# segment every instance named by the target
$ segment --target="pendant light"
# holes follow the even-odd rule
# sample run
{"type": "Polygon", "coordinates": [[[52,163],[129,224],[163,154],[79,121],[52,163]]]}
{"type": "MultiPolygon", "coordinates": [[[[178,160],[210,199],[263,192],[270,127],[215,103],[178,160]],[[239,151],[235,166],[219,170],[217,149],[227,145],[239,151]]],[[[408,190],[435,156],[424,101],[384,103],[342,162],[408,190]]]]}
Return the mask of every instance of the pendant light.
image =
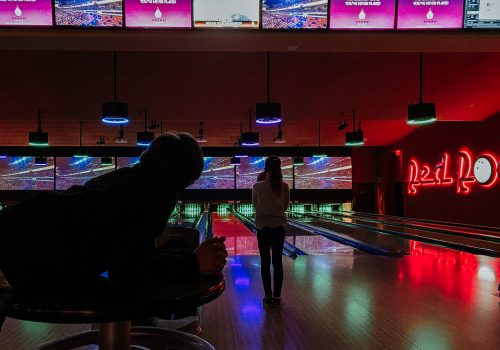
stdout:
{"type": "Polygon", "coordinates": [[[1,159],[5,159],[7,158],[7,154],[4,148],[5,147],[0,146],[0,161],[1,159]]]}
{"type": "Polygon", "coordinates": [[[294,157],[293,160],[293,165],[304,165],[304,158],[302,157],[294,157]]]}
{"type": "Polygon", "coordinates": [[[355,109],[352,110],[353,127],[353,131],[351,132],[346,132],[345,136],[346,140],[345,145],[348,146],[359,146],[364,145],[364,141],[365,141],[363,133],[361,129],[361,120],[358,125],[358,130],[355,130],[355,109]]]}
{"type": "Polygon", "coordinates": [[[267,79],[266,78],[267,86],[267,101],[264,103],[260,103],[256,104],[256,123],[265,125],[276,124],[280,123],[282,121],[281,112],[281,104],[277,102],[270,102],[270,91],[269,56],[269,52],[267,52],[266,55],[267,79]]]}
{"type": "Polygon", "coordinates": [[[113,161],[112,157],[101,157],[101,166],[111,166],[113,165],[113,161]]]}
{"type": "Polygon", "coordinates": [[[77,151],[74,155],[75,158],[88,158],[88,154],[87,151],[82,148],[82,144],[83,128],[83,121],[80,121],[80,129],[79,140],[79,144],[78,153],[77,151]]]}
{"type": "Polygon", "coordinates": [[[282,125],[281,121],[278,125],[278,133],[276,137],[274,139],[273,137],[273,142],[277,144],[282,144],[286,143],[286,141],[283,137],[283,134],[281,126],[282,125]]]}
{"type": "Polygon", "coordinates": [[[419,58],[420,56],[420,76],[419,74],[420,82],[420,99],[418,104],[412,104],[408,105],[408,119],[407,124],[412,125],[419,125],[432,123],[437,120],[436,116],[436,112],[435,103],[423,103],[423,55],[420,51],[419,58]]]}
{"type": "Polygon", "coordinates": [[[315,151],[314,149],[313,157],[327,157],[327,154],[323,153],[321,149],[321,123],[318,119],[318,147],[315,151]]]}
{"type": "Polygon", "coordinates": [[[117,125],[125,124],[129,122],[128,111],[128,103],[118,102],[117,99],[117,95],[116,90],[117,86],[116,79],[116,68],[117,54],[114,50],[113,57],[113,84],[114,96],[112,102],[106,102],[102,103],[102,122],[106,124],[117,125]]]}
{"type": "Polygon", "coordinates": [[[47,166],[47,158],[42,156],[38,156],[40,157],[35,157],[34,164],[36,166],[47,166]]]}
{"type": "Polygon", "coordinates": [[[137,145],[141,147],[148,147],[154,139],[155,135],[154,136],[154,132],[148,131],[147,120],[147,109],[145,109],[144,114],[144,131],[140,132],[137,132],[137,145]]]}
{"type": "Polygon", "coordinates": [[[48,134],[47,132],[43,132],[42,128],[41,119],[41,109],[38,109],[38,126],[37,131],[33,132],[29,132],[29,145],[32,146],[47,146],[49,145],[48,140],[48,134]]]}
{"type": "MultiPolygon", "coordinates": [[[[251,131],[252,119],[251,110],[249,110],[249,131],[247,132],[241,132],[241,136],[240,140],[242,146],[258,146],[259,144],[259,133],[257,132],[253,132],[251,131]]],[[[240,127],[241,129],[241,125],[240,123],[240,127]]]]}
{"type": "Polygon", "coordinates": [[[200,127],[198,135],[196,137],[196,141],[199,143],[206,143],[207,141],[207,140],[204,136],[203,121],[200,121],[200,127]]]}

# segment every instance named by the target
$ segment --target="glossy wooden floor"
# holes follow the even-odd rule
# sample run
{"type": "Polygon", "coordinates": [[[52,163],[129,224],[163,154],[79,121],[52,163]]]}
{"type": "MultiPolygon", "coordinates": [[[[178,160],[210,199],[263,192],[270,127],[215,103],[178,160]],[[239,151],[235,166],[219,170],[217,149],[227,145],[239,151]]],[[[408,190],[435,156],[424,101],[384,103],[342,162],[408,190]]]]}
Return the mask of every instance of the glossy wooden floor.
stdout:
{"type": "MultiPolygon", "coordinates": [[[[203,336],[219,350],[272,349],[422,349],[442,350],[453,349],[500,349],[500,300],[496,291],[500,278],[500,260],[439,249],[426,255],[415,255],[396,258],[361,255],[333,255],[300,257],[296,260],[285,258],[285,277],[282,308],[263,308],[258,256],[231,256],[226,268],[227,290],[221,298],[204,307],[202,319],[203,336]]],[[[72,325],[64,326],[8,320],[0,334],[0,350],[19,350],[30,349],[35,345],[62,335],[88,329],[89,325],[72,325]]]]}

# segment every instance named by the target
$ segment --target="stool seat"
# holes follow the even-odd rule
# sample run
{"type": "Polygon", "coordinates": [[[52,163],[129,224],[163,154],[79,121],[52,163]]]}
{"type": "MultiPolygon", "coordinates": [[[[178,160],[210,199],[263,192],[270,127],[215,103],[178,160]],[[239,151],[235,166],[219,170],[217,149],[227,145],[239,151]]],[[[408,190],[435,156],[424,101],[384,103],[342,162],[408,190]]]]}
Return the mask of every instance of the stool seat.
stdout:
{"type": "MultiPolygon", "coordinates": [[[[0,290],[0,303],[4,303],[4,312],[7,317],[23,320],[50,323],[75,324],[88,323],[100,323],[100,333],[92,331],[71,336],[42,345],[36,349],[68,349],[85,345],[99,343],[101,349],[122,349],[130,347],[130,341],[138,340],[144,343],[157,342],[159,347],[147,347],[151,348],[162,348],[162,343],[169,342],[181,342],[205,344],[204,349],[212,348],[204,340],[189,334],[167,330],[156,330],[144,327],[132,328],[130,320],[152,317],[162,314],[173,313],[205,304],[219,297],[225,289],[225,281],[223,275],[210,275],[201,276],[193,280],[177,280],[166,283],[141,282],[136,284],[114,282],[106,278],[100,278],[82,283],[67,285],[40,286],[39,288],[0,290]]],[[[136,346],[137,349],[146,347],[136,346]]]]}

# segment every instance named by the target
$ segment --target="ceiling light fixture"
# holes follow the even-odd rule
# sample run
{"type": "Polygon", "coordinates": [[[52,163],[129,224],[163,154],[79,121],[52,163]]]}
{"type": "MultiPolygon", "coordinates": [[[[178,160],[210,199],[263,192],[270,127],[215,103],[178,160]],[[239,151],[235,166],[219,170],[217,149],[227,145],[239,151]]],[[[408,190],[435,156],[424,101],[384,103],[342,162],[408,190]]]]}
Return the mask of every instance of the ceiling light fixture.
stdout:
{"type": "Polygon", "coordinates": [[[126,144],[128,143],[128,139],[124,137],[124,132],[123,125],[120,125],[119,136],[113,139],[114,142],[120,144],[126,144]]]}
{"type": "Polygon", "coordinates": [[[102,103],[102,122],[106,124],[117,125],[127,124],[129,122],[128,111],[128,103],[118,102],[117,97],[116,89],[117,91],[116,74],[116,68],[117,54],[114,50],[113,57],[113,85],[114,97],[112,102],[106,102],[102,103]]]}
{"type": "MultiPolygon", "coordinates": [[[[253,132],[251,131],[252,119],[252,112],[253,111],[249,110],[249,131],[247,132],[241,132],[241,139],[240,137],[241,146],[258,146],[259,144],[259,133],[257,132],[253,132]]],[[[240,124],[240,128],[242,131],[242,124],[240,124]]]]}
{"type": "Polygon", "coordinates": [[[48,134],[47,132],[43,132],[42,128],[41,119],[41,109],[38,109],[38,127],[36,132],[29,132],[29,145],[34,146],[47,146],[49,145],[48,140],[48,134]]]}
{"type": "Polygon", "coordinates": [[[321,151],[321,123],[319,119],[318,121],[318,149],[314,150],[313,157],[327,157],[327,154],[321,151]]]}
{"type": "Polygon", "coordinates": [[[345,145],[348,146],[359,146],[364,145],[364,141],[365,141],[363,133],[361,129],[361,121],[359,121],[358,128],[358,130],[355,130],[355,109],[352,110],[353,126],[353,131],[351,132],[346,132],[345,136],[346,140],[345,145]]]}
{"type": "Polygon", "coordinates": [[[273,142],[278,144],[282,144],[286,143],[286,141],[283,137],[283,134],[281,126],[282,123],[280,122],[278,125],[278,133],[276,137],[274,139],[273,137],[273,142]]]}
{"type": "Polygon", "coordinates": [[[144,112],[144,131],[140,132],[137,132],[137,145],[141,147],[148,147],[154,139],[155,135],[154,136],[154,132],[148,131],[147,120],[147,109],[145,109],[144,112]]]}
{"type": "Polygon", "coordinates": [[[88,152],[82,148],[82,144],[83,128],[83,121],[80,121],[80,128],[79,141],[79,145],[78,152],[73,155],[73,157],[78,158],[88,158],[88,152]]]}
{"type": "Polygon", "coordinates": [[[266,56],[267,80],[266,78],[267,86],[267,102],[261,103],[256,104],[256,123],[266,125],[277,124],[282,121],[281,112],[281,104],[277,102],[270,102],[270,75],[269,54],[267,51],[266,56]]]}
{"type": "Polygon", "coordinates": [[[293,160],[293,165],[304,165],[304,158],[302,157],[294,157],[293,160]]]}
{"type": "Polygon", "coordinates": [[[41,156],[39,157],[35,157],[34,164],[34,165],[39,166],[47,166],[47,158],[45,157],[41,157],[41,156]]]}
{"type": "Polygon", "coordinates": [[[113,165],[113,161],[112,157],[101,157],[101,166],[111,166],[113,165]]]}
{"type": "Polygon", "coordinates": [[[437,120],[435,103],[423,103],[423,55],[421,51],[419,55],[420,59],[420,76],[419,74],[420,82],[420,98],[419,103],[413,104],[408,104],[408,118],[407,125],[419,125],[432,123],[437,120]]]}
{"type": "Polygon", "coordinates": [[[204,136],[203,121],[200,121],[200,126],[199,133],[196,137],[196,141],[199,143],[206,143],[207,141],[207,140],[204,136]]]}

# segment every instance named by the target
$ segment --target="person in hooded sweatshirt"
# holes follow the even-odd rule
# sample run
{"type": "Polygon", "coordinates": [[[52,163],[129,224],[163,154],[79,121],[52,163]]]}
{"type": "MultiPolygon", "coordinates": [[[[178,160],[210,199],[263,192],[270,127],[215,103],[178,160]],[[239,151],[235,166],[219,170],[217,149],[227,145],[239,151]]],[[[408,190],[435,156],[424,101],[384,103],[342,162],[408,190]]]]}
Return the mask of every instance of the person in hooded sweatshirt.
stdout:
{"type": "Polygon", "coordinates": [[[193,278],[202,273],[220,273],[225,264],[227,253],[222,238],[205,241],[193,252],[180,252],[158,255],[154,241],[163,231],[176,203],[176,195],[194,182],[200,176],[203,169],[203,157],[201,149],[193,137],[185,133],[167,133],[157,137],[140,157],[139,163],[130,168],[122,168],[92,179],[81,186],[73,186],[67,190],[38,193],[0,212],[0,269],[13,288],[58,284],[81,283],[88,279],[94,279],[107,271],[112,278],[119,280],[154,280],[163,279],[167,282],[177,278],[193,278]]]}

